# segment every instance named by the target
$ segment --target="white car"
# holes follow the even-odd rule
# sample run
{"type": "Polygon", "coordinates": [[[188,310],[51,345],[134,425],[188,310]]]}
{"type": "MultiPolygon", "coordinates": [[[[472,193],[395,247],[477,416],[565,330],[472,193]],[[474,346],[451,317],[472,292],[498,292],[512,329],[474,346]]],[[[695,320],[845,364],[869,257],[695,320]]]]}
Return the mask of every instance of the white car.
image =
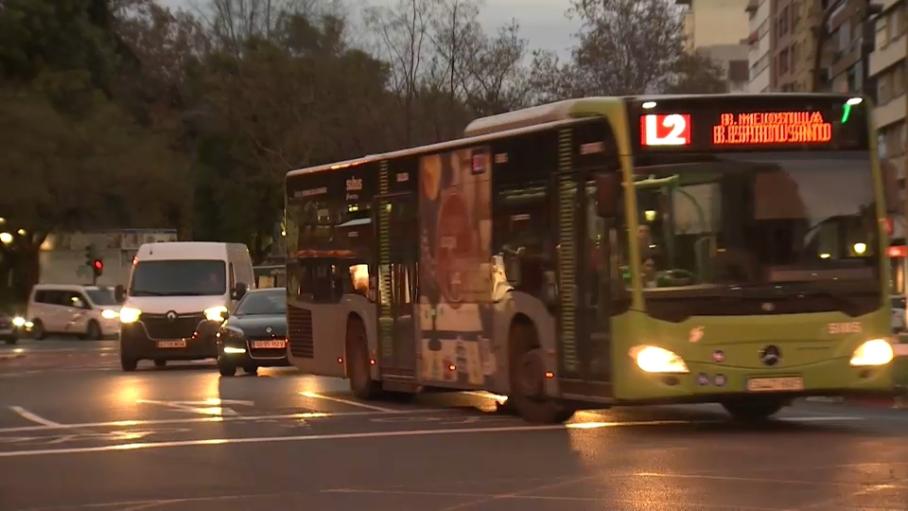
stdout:
{"type": "Polygon", "coordinates": [[[84,339],[93,340],[116,335],[119,331],[119,305],[116,300],[113,289],[94,286],[38,284],[34,287],[31,293],[26,317],[32,322],[32,336],[36,339],[41,339],[50,334],[78,335],[84,339]]]}

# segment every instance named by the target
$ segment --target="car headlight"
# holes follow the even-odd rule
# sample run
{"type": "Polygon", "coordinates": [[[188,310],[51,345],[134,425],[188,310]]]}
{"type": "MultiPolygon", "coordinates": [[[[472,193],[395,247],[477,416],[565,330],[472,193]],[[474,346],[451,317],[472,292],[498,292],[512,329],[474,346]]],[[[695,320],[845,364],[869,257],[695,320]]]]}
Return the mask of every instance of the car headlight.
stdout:
{"type": "Polygon", "coordinates": [[[12,324],[17,328],[21,328],[25,326],[27,322],[25,318],[20,316],[15,316],[12,320],[12,324]]]}
{"type": "Polygon", "coordinates": [[[204,314],[206,318],[210,321],[223,321],[225,313],[229,311],[224,305],[219,305],[204,310],[204,314]]]}
{"type": "Polygon", "coordinates": [[[854,352],[850,361],[851,366],[859,367],[862,366],[876,366],[885,365],[891,362],[894,357],[894,351],[890,343],[884,339],[873,339],[865,342],[858,347],[854,352]]]}
{"type": "Polygon", "coordinates": [[[119,314],[120,322],[124,324],[129,324],[134,323],[138,321],[142,313],[142,311],[138,309],[129,307],[121,307],[119,314]]]}
{"type": "Polygon", "coordinates": [[[116,310],[108,309],[104,309],[101,313],[102,318],[110,320],[118,318],[120,315],[116,310]]]}
{"type": "Polygon", "coordinates": [[[243,354],[246,352],[245,348],[240,348],[229,346],[225,346],[223,349],[225,354],[243,354]]]}
{"type": "Polygon", "coordinates": [[[650,373],[664,373],[685,374],[690,371],[682,358],[672,351],[660,347],[645,345],[633,348],[630,353],[639,368],[644,371],[650,373]]]}

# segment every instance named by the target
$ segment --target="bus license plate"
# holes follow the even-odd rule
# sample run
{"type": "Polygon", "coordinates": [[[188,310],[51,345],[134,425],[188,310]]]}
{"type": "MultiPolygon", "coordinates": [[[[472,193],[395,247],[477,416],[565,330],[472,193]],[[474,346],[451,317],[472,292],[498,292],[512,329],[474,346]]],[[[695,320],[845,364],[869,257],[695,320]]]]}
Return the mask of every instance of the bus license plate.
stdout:
{"type": "Polygon", "coordinates": [[[253,341],[252,346],[255,349],[282,349],[286,347],[286,341],[282,340],[263,340],[259,341],[253,341]]]}
{"type": "Polygon", "coordinates": [[[186,348],[187,345],[186,340],[169,340],[165,341],[157,341],[157,347],[161,349],[173,349],[186,348]]]}
{"type": "Polygon", "coordinates": [[[802,377],[774,377],[772,378],[757,378],[749,379],[747,383],[747,390],[751,392],[758,392],[799,391],[804,390],[804,383],[802,377]]]}

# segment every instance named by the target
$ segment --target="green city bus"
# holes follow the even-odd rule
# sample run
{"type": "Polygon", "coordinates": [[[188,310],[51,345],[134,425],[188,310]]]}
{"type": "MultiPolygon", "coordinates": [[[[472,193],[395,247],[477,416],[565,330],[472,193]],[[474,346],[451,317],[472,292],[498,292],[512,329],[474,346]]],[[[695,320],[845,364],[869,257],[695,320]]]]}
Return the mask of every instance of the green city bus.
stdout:
{"type": "Polygon", "coordinates": [[[696,402],[721,403],[735,418],[767,418],[799,396],[889,392],[893,387],[884,185],[870,128],[870,105],[863,98],[836,95],[766,94],[590,98],[566,101],[476,120],[458,140],[289,172],[286,181],[289,352],[292,363],[306,373],[349,378],[355,395],[368,400],[384,393],[429,390],[484,390],[503,395],[522,417],[535,422],[566,421],[576,409],[621,405],[696,402]]]}

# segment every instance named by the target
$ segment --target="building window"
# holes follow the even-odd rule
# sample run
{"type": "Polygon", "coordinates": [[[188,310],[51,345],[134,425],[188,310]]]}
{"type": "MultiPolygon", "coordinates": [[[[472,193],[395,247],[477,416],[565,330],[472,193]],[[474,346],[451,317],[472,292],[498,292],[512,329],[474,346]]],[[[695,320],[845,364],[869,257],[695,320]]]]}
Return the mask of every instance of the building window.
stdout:
{"type": "Polygon", "coordinates": [[[850,20],[845,20],[838,30],[839,41],[838,47],[841,52],[846,52],[849,50],[851,43],[851,31],[850,20]]]}

